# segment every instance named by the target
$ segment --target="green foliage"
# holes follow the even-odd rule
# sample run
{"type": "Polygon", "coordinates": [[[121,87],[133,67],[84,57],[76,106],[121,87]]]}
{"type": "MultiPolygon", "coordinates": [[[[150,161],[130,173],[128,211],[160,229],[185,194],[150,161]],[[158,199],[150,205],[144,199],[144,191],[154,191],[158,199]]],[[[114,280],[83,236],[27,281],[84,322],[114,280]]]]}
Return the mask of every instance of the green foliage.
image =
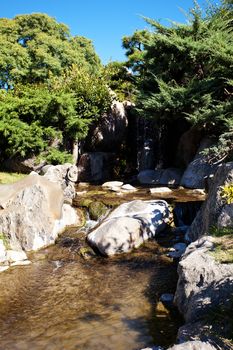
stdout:
{"type": "Polygon", "coordinates": [[[136,110],[139,115],[156,119],[161,126],[177,119],[186,119],[191,125],[195,124],[202,128],[208,134],[220,138],[217,150],[212,147],[210,158],[214,161],[224,159],[232,153],[233,105],[233,69],[233,37],[232,33],[233,13],[232,4],[224,1],[220,7],[210,5],[204,13],[197,4],[189,13],[189,24],[181,24],[173,23],[169,26],[165,26],[158,22],[150,19],[145,19],[152,27],[151,31],[136,32],[130,37],[123,38],[123,44],[129,59],[127,64],[135,73],[138,91],[136,102],[136,110]]]}
{"type": "Polygon", "coordinates": [[[47,152],[46,151],[43,158],[43,154],[40,155],[40,159],[44,159],[50,164],[54,165],[58,164],[71,163],[73,162],[72,155],[65,151],[61,151],[55,148],[49,148],[47,152]]]}
{"type": "Polygon", "coordinates": [[[17,84],[13,90],[0,92],[0,144],[3,157],[10,157],[18,155],[25,157],[42,153],[47,160],[53,162],[65,162],[71,159],[65,152],[64,155],[59,151],[72,150],[72,144],[75,140],[84,138],[87,134],[90,123],[101,116],[110,106],[111,100],[108,90],[102,79],[97,76],[90,73],[86,70],[73,67],[73,68],[65,73],[60,77],[51,77],[47,84],[33,84],[27,85],[17,84]],[[60,145],[56,151],[54,148],[54,143],[60,145]]]}
{"type": "Polygon", "coordinates": [[[46,82],[51,74],[58,76],[62,74],[67,68],[71,68],[74,64],[80,67],[86,67],[91,72],[97,72],[100,68],[100,61],[94,50],[93,46],[90,40],[80,36],[72,37],[67,26],[63,24],[57,23],[55,19],[45,14],[37,13],[27,15],[19,15],[12,19],[0,18],[0,43],[1,47],[0,58],[0,81],[2,87],[11,85],[18,82],[29,83],[46,82]]]}
{"type": "Polygon", "coordinates": [[[221,186],[221,197],[226,200],[227,204],[232,204],[233,202],[233,183],[229,184],[227,184],[223,186],[221,186]]]}
{"type": "Polygon", "coordinates": [[[220,227],[213,226],[210,230],[210,234],[215,237],[220,237],[224,236],[233,235],[233,227],[224,227],[218,228],[220,227]]]}
{"type": "Polygon", "coordinates": [[[15,173],[4,172],[0,172],[0,183],[2,184],[6,184],[15,182],[22,179],[26,176],[25,174],[15,173]]]}
{"type": "Polygon", "coordinates": [[[132,101],[134,100],[135,88],[135,80],[133,75],[128,69],[125,63],[124,62],[120,62],[114,61],[115,62],[111,62],[104,67],[104,69],[103,73],[106,81],[109,87],[116,95],[118,100],[123,101],[127,100],[132,101]]]}
{"type": "Polygon", "coordinates": [[[29,15],[19,15],[12,19],[0,19],[0,87],[4,88],[0,92],[0,136],[1,158],[18,156],[27,157],[33,155],[40,155],[51,163],[65,162],[72,157],[64,151],[71,151],[73,144],[87,135],[90,124],[108,110],[111,103],[110,95],[104,79],[100,77],[101,68],[100,59],[96,54],[91,41],[81,36],[71,37],[68,27],[45,14],[36,13],[29,15]]]}

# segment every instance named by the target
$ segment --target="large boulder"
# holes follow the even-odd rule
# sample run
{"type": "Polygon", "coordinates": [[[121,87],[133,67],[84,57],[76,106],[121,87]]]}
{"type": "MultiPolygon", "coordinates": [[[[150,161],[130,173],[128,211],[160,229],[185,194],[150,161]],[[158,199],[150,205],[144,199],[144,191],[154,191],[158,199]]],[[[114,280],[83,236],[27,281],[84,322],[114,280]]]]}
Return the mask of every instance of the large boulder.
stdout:
{"type": "Polygon", "coordinates": [[[30,175],[23,179],[13,184],[0,186],[0,231],[4,238],[9,248],[18,251],[24,250],[26,251],[35,250],[53,243],[57,237],[58,233],[60,232],[68,225],[78,224],[79,220],[75,211],[67,204],[63,205],[64,197],[61,187],[56,183],[51,182],[44,177],[37,175],[30,175]]]}
{"type": "Polygon", "coordinates": [[[180,182],[182,174],[182,170],[175,168],[168,168],[166,169],[145,170],[144,170],[139,173],[137,178],[140,183],[140,184],[155,185],[164,185],[177,186],[181,183],[180,182]]]}
{"type": "Polygon", "coordinates": [[[202,151],[212,145],[212,140],[211,142],[208,138],[204,138],[201,142],[196,155],[193,161],[189,164],[184,173],[181,179],[180,185],[185,187],[188,188],[205,188],[205,178],[215,173],[217,166],[209,163],[208,157],[202,154],[202,151]]]}
{"type": "Polygon", "coordinates": [[[227,303],[231,303],[229,298],[233,293],[233,264],[222,264],[215,260],[214,256],[210,253],[214,250],[214,239],[211,237],[205,236],[189,245],[179,264],[178,269],[179,278],[174,300],[179,310],[184,317],[186,322],[193,322],[203,318],[206,315],[213,309],[222,305],[227,307],[227,303]]]}
{"type": "Polygon", "coordinates": [[[135,248],[139,247],[143,242],[155,236],[159,232],[165,228],[170,218],[170,213],[168,205],[165,201],[158,201],[154,200],[149,201],[136,200],[122,204],[117,208],[102,222],[100,226],[93,230],[88,236],[88,242],[99,250],[103,254],[109,256],[120,253],[128,252],[135,248]]]}
{"type": "Polygon", "coordinates": [[[110,153],[102,152],[91,152],[82,154],[78,164],[78,181],[99,183],[108,180],[111,176],[113,170],[114,160],[114,154],[110,153]]]}
{"type": "Polygon", "coordinates": [[[229,162],[218,167],[218,169],[212,181],[209,191],[207,200],[204,203],[201,209],[198,213],[186,235],[187,240],[193,241],[204,235],[204,234],[208,234],[209,230],[214,226],[218,228],[233,226],[233,205],[227,203],[226,199],[223,197],[222,192],[221,186],[228,185],[233,183],[233,162],[229,162]]]}
{"type": "Polygon", "coordinates": [[[194,158],[197,152],[200,145],[200,143],[203,137],[203,130],[196,126],[192,126],[189,130],[185,131],[181,136],[178,144],[176,156],[176,162],[177,166],[182,168],[186,168],[188,165],[194,158]]]}

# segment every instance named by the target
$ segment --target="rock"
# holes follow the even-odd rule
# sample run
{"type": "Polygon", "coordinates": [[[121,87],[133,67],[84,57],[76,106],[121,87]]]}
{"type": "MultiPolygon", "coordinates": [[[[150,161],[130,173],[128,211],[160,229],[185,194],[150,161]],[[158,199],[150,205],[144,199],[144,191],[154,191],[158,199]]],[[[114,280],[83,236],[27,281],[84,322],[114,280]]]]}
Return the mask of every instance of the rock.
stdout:
{"type": "Polygon", "coordinates": [[[173,191],[167,187],[158,187],[156,188],[151,188],[150,191],[151,194],[155,194],[166,193],[170,193],[173,191]]]}
{"type": "Polygon", "coordinates": [[[102,187],[112,188],[113,186],[114,188],[117,187],[115,188],[120,187],[118,188],[122,187],[123,183],[124,182],[118,181],[108,181],[110,182],[106,182],[102,184],[102,187]]]}
{"type": "Polygon", "coordinates": [[[125,184],[120,188],[125,192],[132,192],[137,191],[137,188],[136,188],[129,184],[125,184]]]}
{"type": "Polygon", "coordinates": [[[225,328],[223,324],[222,325],[221,329],[222,328],[224,327],[223,332],[221,337],[219,337],[219,325],[210,324],[206,324],[206,320],[204,321],[200,321],[192,323],[188,323],[178,329],[177,342],[180,343],[185,344],[190,341],[201,342],[205,344],[210,344],[213,346],[215,346],[214,349],[224,349],[229,350],[232,348],[226,347],[226,341],[224,345],[224,338],[226,334],[224,335],[225,331],[226,333],[228,332],[227,327],[228,329],[227,324],[225,328]]]}
{"type": "Polygon", "coordinates": [[[178,186],[180,182],[182,174],[182,170],[175,168],[168,168],[166,169],[145,170],[144,170],[139,173],[137,178],[141,185],[142,184],[146,184],[151,185],[151,184],[158,185],[167,185],[178,186]]]}
{"type": "Polygon", "coordinates": [[[214,249],[213,237],[208,237],[203,237],[188,246],[179,264],[178,269],[179,278],[175,295],[174,301],[180,311],[184,317],[186,322],[193,322],[203,318],[211,310],[222,305],[227,308],[227,303],[230,303],[229,297],[233,294],[233,264],[219,264],[209,252],[214,249]]]}
{"type": "Polygon", "coordinates": [[[0,263],[2,263],[6,261],[7,259],[6,249],[4,243],[2,239],[0,239],[0,263]]]}
{"type": "Polygon", "coordinates": [[[31,261],[27,260],[22,260],[24,261],[18,261],[11,263],[10,267],[11,265],[11,267],[16,266],[25,266],[31,264],[31,261]]]}
{"type": "Polygon", "coordinates": [[[99,152],[91,152],[89,153],[85,153],[81,155],[78,165],[78,181],[91,182],[101,183],[112,177],[112,174],[115,157],[113,153],[99,152]]]}
{"type": "Polygon", "coordinates": [[[233,183],[233,162],[229,162],[218,167],[210,188],[207,199],[204,203],[186,234],[186,239],[189,241],[194,241],[205,234],[208,234],[209,230],[213,227],[221,228],[223,227],[232,226],[233,220],[233,204],[227,204],[225,199],[221,196],[221,186],[233,183]]]}
{"type": "Polygon", "coordinates": [[[44,165],[45,167],[46,161],[41,161],[38,165],[38,158],[34,156],[26,159],[20,156],[15,156],[10,158],[9,158],[2,163],[4,164],[2,164],[4,168],[5,169],[12,172],[23,173],[28,174],[32,171],[39,172],[44,165]]]}
{"type": "Polygon", "coordinates": [[[23,179],[13,184],[0,186],[0,201],[2,209],[0,212],[0,231],[7,239],[11,250],[20,251],[25,250],[26,251],[35,250],[53,243],[59,233],[64,229],[66,225],[71,225],[77,223],[78,217],[69,205],[63,205],[64,197],[63,193],[59,185],[48,180],[42,176],[29,175],[23,179]]]}
{"type": "Polygon", "coordinates": [[[3,265],[5,266],[0,266],[0,273],[6,271],[8,268],[9,270],[9,265],[3,265]]]}
{"type": "Polygon", "coordinates": [[[7,250],[7,260],[11,263],[17,262],[25,260],[27,260],[27,256],[25,252],[23,251],[17,251],[11,250],[7,250]]]}
{"type": "Polygon", "coordinates": [[[154,347],[148,347],[140,350],[163,350],[165,349],[159,346],[152,346],[154,347]]]}
{"type": "Polygon", "coordinates": [[[93,220],[97,220],[107,212],[108,210],[107,206],[102,203],[103,202],[98,201],[94,201],[89,205],[89,209],[90,219],[93,220]]]}
{"type": "Polygon", "coordinates": [[[180,258],[182,256],[186,249],[187,245],[184,243],[176,243],[173,248],[174,250],[168,253],[168,256],[172,258],[180,258]]]}
{"type": "Polygon", "coordinates": [[[194,341],[190,341],[182,344],[175,345],[169,348],[168,350],[217,350],[217,348],[209,343],[209,342],[194,341]]]}
{"type": "Polygon", "coordinates": [[[161,295],[159,300],[165,305],[165,307],[169,308],[173,307],[174,294],[170,293],[165,293],[161,295]]]}
{"type": "Polygon", "coordinates": [[[67,202],[71,203],[73,198],[74,198],[76,193],[75,190],[75,183],[77,182],[78,176],[78,169],[76,166],[69,163],[54,166],[52,165],[43,167],[42,170],[42,174],[43,172],[45,178],[52,182],[59,184],[62,188],[65,199],[67,202]]]}
{"type": "Polygon", "coordinates": [[[186,187],[186,188],[199,189],[204,189],[205,187],[205,177],[215,173],[217,167],[216,165],[212,165],[208,162],[208,158],[201,153],[204,149],[209,147],[213,144],[212,143],[209,139],[206,138],[202,140],[202,141],[195,157],[193,161],[189,164],[184,173],[180,182],[180,185],[186,187]]]}
{"type": "Polygon", "coordinates": [[[148,201],[137,200],[122,204],[111,213],[101,224],[98,228],[93,230],[87,237],[89,243],[96,248],[103,254],[108,256],[129,251],[140,246],[145,241],[155,236],[160,231],[166,227],[166,223],[169,219],[170,215],[168,204],[164,201],[148,201]]]}
{"type": "Polygon", "coordinates": [[[131,107],[131,104],[126,102],[121,102],[114,100],[112,103],[111,110],[105,114],[99,119],[98,124],[91,128],[88,135],[85,143],[84,148],[90,151],[111,152],[115,152],[116,149],[120,147],[125,138],[128,124],[127,109],[131,107]]]}
{"type": "Polygon", "coordinates": [[[201,140],[203,137],[203,130],[196,126],[193,126],[187,131],[182,134],[180,138],[177,150],[176,161],[177,165],[182,168],[186,168],[188,165],[194,158],[200,145],[201,140]]]}

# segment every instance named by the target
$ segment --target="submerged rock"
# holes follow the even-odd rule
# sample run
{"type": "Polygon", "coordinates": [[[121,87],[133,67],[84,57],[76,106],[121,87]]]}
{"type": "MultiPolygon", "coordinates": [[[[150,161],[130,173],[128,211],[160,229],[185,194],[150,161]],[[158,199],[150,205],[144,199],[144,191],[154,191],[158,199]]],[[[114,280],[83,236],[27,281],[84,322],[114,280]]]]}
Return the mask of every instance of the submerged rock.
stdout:
{"type": "Polygon", "coordinates": [[[136,200],[122,204],[117,208],[102,222],[100,226],[89,234],[87,238],[89,243],[96,248],[103,254],[109,256],[120,253],[128,252],[135,248],[139,247],[143,242],[155,236],[159,232],[165,228],[171,214],[170,213],[168,205],[165,201],[149,201],[136,200]]]}
{"type": "Polygon", "coordinates": [[[217,350],[217,347],[214,346],[208,342],[196,341],[190,341],[182,344],[175,345],[169,348],[168,350],[217,350]]]}

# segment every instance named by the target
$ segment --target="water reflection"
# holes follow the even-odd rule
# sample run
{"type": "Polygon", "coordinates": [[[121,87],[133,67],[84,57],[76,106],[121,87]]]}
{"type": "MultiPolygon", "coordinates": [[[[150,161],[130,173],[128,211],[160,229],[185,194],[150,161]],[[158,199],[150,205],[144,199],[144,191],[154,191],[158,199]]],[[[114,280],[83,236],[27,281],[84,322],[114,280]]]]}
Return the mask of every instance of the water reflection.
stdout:
{"type": "Polygon", "coordinates": [[[130,254],[110,259],[102,258],[97,258],[85,261],[79,257],[70,249],[57,245],[41,251],[34,255],[32,265],[24,267],[19,267],[9,270],[1,275],[0,302],[0,349],[38,350],[42,349],[55,350],[73,349],[84,350],[135,350],[150,345],[155,342],[162,345],[173,343],[177,328],[177,320],[165,311],[158,310],[157,305],[158,296],[162,293],[173,291],[176,280],[175,267],[168,258],[163,257],[163,249],[155,243],[147,243],[143,248],[130,254]]]}

